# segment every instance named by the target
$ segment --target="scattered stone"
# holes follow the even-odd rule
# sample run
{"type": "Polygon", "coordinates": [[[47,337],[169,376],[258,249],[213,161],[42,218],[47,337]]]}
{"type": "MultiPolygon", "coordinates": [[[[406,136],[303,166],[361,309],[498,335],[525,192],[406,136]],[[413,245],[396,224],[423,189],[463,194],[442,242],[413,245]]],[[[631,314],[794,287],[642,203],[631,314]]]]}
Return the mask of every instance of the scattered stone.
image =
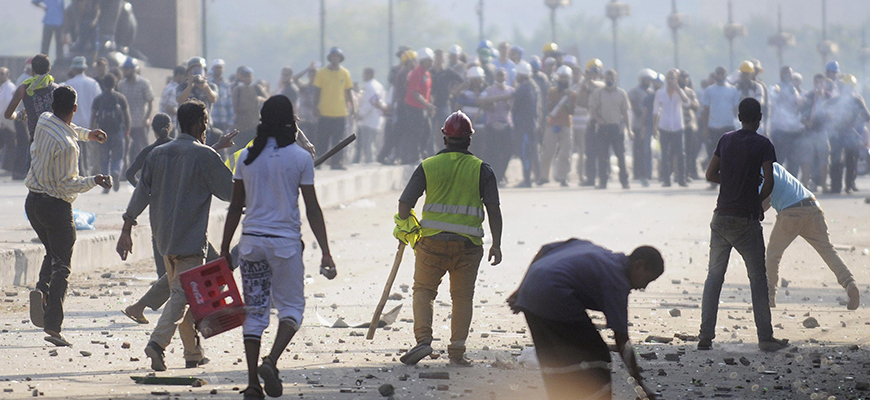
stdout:
{"type": "Polygon", "coordinates": [[[398,377],[399,381],[406,381],[411,377],[407,374],[403,374],[398,377]]]}
{"type": "Polygon", "coordinates": [[[395,391],[394,387],[390,384],[382,384],[378,389],[379,393],[384,397],[388,397],[394,395],[395,391]]]}
{"type": "Polygon", "coordinates": [[[751,364],[749,360],[745,357],[742,356],[739,360],[741,364],[745,366],[749,366],[751,364]]]}
{"type": "Polygon", "coordinates": [[[728,357],[729,358],[724,358],[724,360],[723,360],[726,365],[735,365],[737,364],[734,358],[728,357]]]}
{"type": "Polygon", "coordinates": [[[15,297],[19,294],[16,292],[5,292],[5,295],[8,297],[15,297]]]}
{"type": "Polygon", "coordinates": [[[657,358],[657,354],[654,352],[649,352],[647,353],[639,353],[639,356],[644,359],[647,360],[656,360],[657,358]]]}
{"type": "Polygon", "coordinates": [[[657,375],[660,376],[667,376],[667,374],[665,370],[663,369],[659,369],[657,375]]]}
{"type": "Polygon", "coordinates": [[[670,337],[664,337],[660,336],[650,335],[645,340],[645,342],[650,343],[657,343],[668,344],[672,342],[674,338],[670,337]]]}
{"type": "Polygon", "coordinates": [[[388,298],[388,300],[401,300],[404,298],[402,294],[397,292],[393,292],[388,298]]]}
{"type": "Polygon", "coordinates": [[[151,391],[151,394],[157,396],[168,396],[169,394],[169,392],[164,390],[162,391],[151,391]]]}
{"type": "Polygon", "coordinates": [[[674,284],[680,284],[682,281],[678,279],[675,279],[671,281],[673,285],[674,284]]]}
{"type": "Polygon", "coordinates": [[[325,298],[325,294],[321,293],[315,293],[314,296],[316,298],[325,298]]]}
{"type": "Polygon", "coordinates": [[[438,391],[448,391],[449,389],[449,385],[444,384],[440,384],[436,387],[438,391]]]}
{"type": "Polygon", "coordinates": [[[450,379],[449,374],[449,372],[420,372],[419,374],[419,378],[422,379],[431,379],[448,380],[450,379]]]}
{"type": "Polygon", "coordinates": [[[699,341],[699,340],[698,336],[694,335],[687,334],[681,333],[675,333],[674,337],[687,342],[694,342],[699,341]]]}
{"type": "Polygon", "coordinates": [[[101,278],[107,279],[112,277],[112,273],[108,272],[107,272],[100,275],[101,278]]]}
{"type": "Polygon", "coordinates": [[[209,392],[212,396],[213,395],[217,394],[217,389],[213,389],[209,392]]]}
{"type": "Polygon", "coordinates": [[[870,390],[870,383],[869,383],[865,381],[858,381],[860,382],[856,382],[855,389],[861,391],[865,391],[870,390]]]}
{"type": "Polygon", "coordinates": [[[673,317],[679,317],[681,316],[681,312],[680,309],[674,308],[669,311],[669,314],[673,317]]]}
{"type": "Polygon", "coordinates": [[[677,353],[667,353],[669,354],[665,354],[665,360],[675,362],[679,362],[680,360],[680,355],[677,353]]]}
{"type": "Polygon", "coordinates": [[[129,349],[131,348],[131,344],[128,342],[123,342],[121,346],[122,349],[129,349]]]}
{"type": "Polygon", "coordinates": [[[135,357],[131,357],[130,360],[130,362],[136,362],[140,361],[139,358],[135,357]]]}
{"type": "Polygon", "coordinates": [[[483,338],[488,338],[490,336],[489,333],[481,333],[480,337],[483,338]]]}
{"type": "Polygon", "coordinates": [[[11,388],[5,388],[2,390],[6,393],[12,393],[13,391],[13,389],[11,388]]]}
{"type": "Polygon", "coordinates": [[[49,355],[52,357],[54,357],[58,355],[58,351],[53,349],[49,351],[49,355]]]}
{"type": "Polygon", "coordinates": [[[93,354],[90,352],[86,351],[82,350],[84,351],[80,351],[80,354],[85,357],[89,357],[93,354]]]}
{"type": "Polygon", "coordinates": [[[406,284],[402,284],[401,286],[400,284],[400,288],[403,293],[408,293],[410,286],[406,284]]]}
{"type": "Polygon", "coordinates": [[[34,397],[38,397],[39,395],[39,390],[37,389],[33,389],[32,392],[32,396],[34,397]]]}
{"type": "Polygon", "coordinates": [[[787,280],[783,278],[781,278],[781,287],[783,288],[787,288],[790,282],[790,281],[787,280]]]}
{"type": "Polygon", "coordinates": [[[802,323],[805,328],[811,329],[820,327],[820,325],[818,321],[813,317],[808,317],[802,323]]]}

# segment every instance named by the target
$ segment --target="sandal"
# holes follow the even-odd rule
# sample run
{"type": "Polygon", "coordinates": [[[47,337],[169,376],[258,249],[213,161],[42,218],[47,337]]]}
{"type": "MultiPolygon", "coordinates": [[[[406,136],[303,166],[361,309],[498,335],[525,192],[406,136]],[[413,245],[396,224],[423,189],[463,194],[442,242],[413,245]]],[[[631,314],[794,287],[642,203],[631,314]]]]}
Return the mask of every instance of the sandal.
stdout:
{"type": "Polygon", "coordinates": [[[126,316],[135,322],[139,324],[147,324],[150,322],[144,316],[140,317],[132,315],[133,314],[128,313],[126,309],[120,311],[126,316]]]}
{"type": "Polygon", "coordinates": [[[265,395],[263,393],[262,388],[250,386],[240,392],[243,396],[243,400],[261,400],[265,399],[265,395]]]}
{"type": "Polygon", "coordinates": [[[44,337],[44,340],[55,345],[59,347],[72,347],[72,344],[65,339],[59,332],[51,331],[47,329],[43,331],[49,335],[44,337]]]}
{"type": "Polygon", "coordinates": [[[263,357],[261,365],[258,368],[258,375],[263,379],[265,392],[271,397],[280,397],[283,392],[282,380],[280,379],[278,370],[271,359],[268,357],[263,357]]]}

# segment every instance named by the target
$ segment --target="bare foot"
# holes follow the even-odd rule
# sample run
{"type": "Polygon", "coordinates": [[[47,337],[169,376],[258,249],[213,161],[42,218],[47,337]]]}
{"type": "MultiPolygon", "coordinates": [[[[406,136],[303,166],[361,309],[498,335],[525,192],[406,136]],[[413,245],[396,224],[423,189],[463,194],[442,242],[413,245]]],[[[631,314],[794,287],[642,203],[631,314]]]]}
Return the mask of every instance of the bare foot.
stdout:
{"type": "Polygon", "coordinates": [[[122,311],[124,314],[134,321],[140,324],[145,324],[150,323],[144,315],[144,310],[145,306],[141,305],[137,302],[129,306],[122,311]]]}

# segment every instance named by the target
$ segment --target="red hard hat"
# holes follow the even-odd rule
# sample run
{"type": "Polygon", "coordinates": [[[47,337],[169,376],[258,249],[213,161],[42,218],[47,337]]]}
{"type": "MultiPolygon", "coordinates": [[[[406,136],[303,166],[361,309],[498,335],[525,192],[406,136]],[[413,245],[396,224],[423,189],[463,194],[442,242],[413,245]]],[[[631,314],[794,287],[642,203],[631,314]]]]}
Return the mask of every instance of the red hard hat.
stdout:
{"type": "Polygon", "coordinates": [[[474,132],[471,121],[467,115],[461,111],[456,111],[447,118],[441,130],[446,137],[459,138],[470,137],[474,132]]]}

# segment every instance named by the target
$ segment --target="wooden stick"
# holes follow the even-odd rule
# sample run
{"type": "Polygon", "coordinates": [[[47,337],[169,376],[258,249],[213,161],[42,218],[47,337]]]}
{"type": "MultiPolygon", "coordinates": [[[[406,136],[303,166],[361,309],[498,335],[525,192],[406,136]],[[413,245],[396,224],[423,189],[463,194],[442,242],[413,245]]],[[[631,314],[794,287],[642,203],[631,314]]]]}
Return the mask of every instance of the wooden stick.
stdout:
{"type": "Polygon", "coordinates": [[[367,340],[372,340],[379,324],[381,315],[390,294],[391,289],[397,274],[399,267],[401,263],[406,245],[405,243],[400,241],[398,247],[393,266],[384,288],[382,295],[372,318],[366,337],[367,340]]]}

